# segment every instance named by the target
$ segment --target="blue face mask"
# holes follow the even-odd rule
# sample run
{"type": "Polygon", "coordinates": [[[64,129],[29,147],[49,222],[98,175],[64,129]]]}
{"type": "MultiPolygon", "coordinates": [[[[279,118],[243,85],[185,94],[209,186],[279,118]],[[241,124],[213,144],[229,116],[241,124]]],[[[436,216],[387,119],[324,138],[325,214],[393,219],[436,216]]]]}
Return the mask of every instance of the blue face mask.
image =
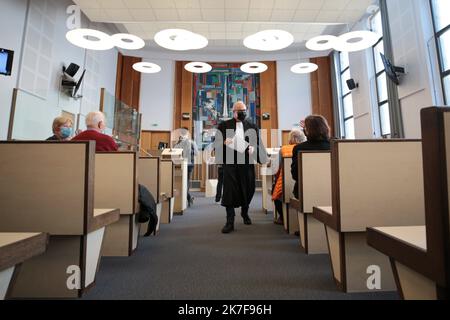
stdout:
{"type": "Polygon", "coordinates": [[[61,127],[60,130],[60,134],[61,138],[65,139],[69,138],[72,134],[72,129],[67,127],[61,127]]]}

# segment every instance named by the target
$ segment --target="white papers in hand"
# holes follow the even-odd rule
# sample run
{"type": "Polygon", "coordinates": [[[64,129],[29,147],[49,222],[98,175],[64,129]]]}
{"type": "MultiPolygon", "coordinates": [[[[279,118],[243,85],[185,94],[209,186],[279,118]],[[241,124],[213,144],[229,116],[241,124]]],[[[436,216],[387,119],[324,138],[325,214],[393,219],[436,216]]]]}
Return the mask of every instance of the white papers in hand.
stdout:
{"type": "Polygon", "coordinates": [[[249,143],[244,140],[241,136],[237,135],[236,134],[232,140],[232,143],[228,146],[231,148],[237,151],[237,152],[244,153],[248,147],[249,145],[249,143]]]}

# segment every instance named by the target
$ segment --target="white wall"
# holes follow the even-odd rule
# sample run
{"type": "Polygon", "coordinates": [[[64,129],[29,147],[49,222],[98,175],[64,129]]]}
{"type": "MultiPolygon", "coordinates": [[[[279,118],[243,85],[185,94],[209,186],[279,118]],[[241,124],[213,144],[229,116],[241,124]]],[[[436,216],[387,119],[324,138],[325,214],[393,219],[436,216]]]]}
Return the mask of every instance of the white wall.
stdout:
{"type": "MultiPolygon", "coordinates": [[[[66,8],[74,3],[69,0],[60,0],[51,2],[51,6],[45,6],[47,0],[32,0],[29,10],[30,14],[26,16],[27,8],[26,1],[2,0],[2,10],[0,10],[0,26],[6,24],[1,30],[10,30],[0,35],[0,47],[8,47],[8,39],[15,39],[16,44],[9,44],[10,48],[17,49],[13,74],[5,87],[1,82],[0,100],[2,107],[0,111],[0,139],[6,139],[7,127],[3,125],[9,118],[12,88],[18,87],[38,96],[21,93],[29,103],[18,107],[24,112],[18,112],[15,121],[21,129],[18,133],[18,138],[43,139],[51,135],[51,124],[55,116],[60,115],[63,110],[75,114],[85,114],[99,108],[100,94],[100,88],[105,87],[108,92],[114,94],[115,86],[117,59],[117,50],[113,49],[105,52],[89,51],[77,47],[69,43],[65,37],[67,30],[66,23],[67,17],[66,8]],[[72,99],[60,92],[59,85],[63,65],[67,65],[73,62],[87,69],[85,79],[81,93],[84,97],[79,100],[72,99]],[[37,27],[41,18],[47,25],[42,24],[42,31],[37,27]],[[45,20],[39,13],[48,13],[50,19],[45,20]],[[22,65],[18,64],[23,53],[22,65]],[[22,41],[24,42],[23,49],[21,53],[22,41]],[[4,14],[8,19],[3,19],[4,14]],[[26,30],[24,37],[22,32],[26,30]]],[[[83,27],[93,26],[83,15],[82,20],[83,27]]],[[[112,34],[103,24],[94,27],[112,34]]],[[[82,75],[80,70],[76,77],[82,75]]]]}
{"type": "Polygon", "coordinates": [[[429,16],[428,0],[389,0],[388,5],[389,17],[393,47],[394,63],[396,65],[405,67],[407,74],[404,76],[398,89],[405,133],[406,138],[421,138],[420,113],[421,108],[433,106],[433,88],[429,71],[429,53],[425,34],[427,30],[426,25],[431,26],[431,20],[423,21],[422,18],[426,18],[426,12],[429,16]]]}
{"type": "Polygon", "coordinates": [[[17,84],[17,79],[21,54],[22,37],[25,23],[25,18],[27,6],[27,0],[1,0],[0,19],[0,30],[3,30],[0,34],[0,48],[9,49],[15,51],[12,76],[0,76],[0,140],[6,139],[7,135],[8,127],[10,116],[10,111],[13,88],[15,88],[17,84]]]}
{"type": "MultiPolygon", "coordinates": [[[[297,60],[289,60],[285,61],[277,61],[277,88],[278,110],[278,115],[279,129],[284,130],[290,130],[298,125],[301,119],[304,119],[312,113],[311,90],[311,82],[309,74],[295,74],[290,71],[292,66],[300,62],[297,60]]],[[[299,61],[303,63],[307,61],[299,61]]]]}
{"type": "MultiPolygon", "coordinates": [[[[142,114],[142,130],[160,130],[171,131],[173,126],[173,117],[175,89],[174,90],[175,80],[175,61],[165,60],[151,60],[154,63],[158,64],[162,68],[161,72],[154,74],[141,74],[141,81],[140,106],[140,111],[142,114]]],[[[150,59],[143,59],[143,61],[150,61],[150,59]]]]}

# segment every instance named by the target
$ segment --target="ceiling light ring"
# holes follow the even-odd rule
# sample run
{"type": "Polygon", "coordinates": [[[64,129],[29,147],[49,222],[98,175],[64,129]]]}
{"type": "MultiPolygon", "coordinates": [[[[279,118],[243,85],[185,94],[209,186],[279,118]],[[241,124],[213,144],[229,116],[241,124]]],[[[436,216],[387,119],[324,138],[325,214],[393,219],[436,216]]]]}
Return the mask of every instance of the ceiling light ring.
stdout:
{"type": "Polygon", "coordinates": [[[166,29],[162,30],[155,34],[154,41],[160,46],[166,49],[170,50],[179,51],[196,50],[204,48],[208,45],[208,39],[203,36],[184,29],[166,29]]]}
{"type": "Polygon", "coordinates": [[[308,74],[317,71],[319,67],[318,66],[317,64],[312,63],[308,63],[304,62],[306,63],[299,63],[291,67],[291,72],[298,74],[308,74]]]}
{"type": "Polygon", "coordinates": [[[137,50],[141,49],[146,46],[145,45],[145,41],[139,37],[131,34],[123,33],[119,33],[111,36],[112,39],[116,47],[117,47],[128,50],[137,50]],[[127,40],[129,41],[124,41],[127,40]]]}
{"type": "Polygon", "coordinates": [[[266,64],[259,62],[250,62],[244,64],[240,67],[241,71],[245,72],[246,73],[253,74],[262,73],[268,70],[268,66],[266,64]]]}
{"type": "Polygon", "coordinates": [[[273,29],[274,30],[264,30],[251,35],[245,38],[243,42],[244,46],[248,48],[253,50],[266,51],[276,51],[284,49],[290,46],[294,41],[293,35],[286,31],[273,29]]]}
{"type": "Polygon", "coordinates": [[[334,49],[338,51],[345,52],[352,52],[361,51],[369,48],[376,44],[379,39],[379,35],[371,31],[363,30],[359,31],[355,31],[344,34],[338,37],[339,40],[336,45],[334,49]],[[356,39],[358,41],[349,42],[356,39]]]}
{"type": "Polygon", "coordinates": [[[101,31],[96,30],[92,29],[82,28],[79,28],[68,31],[66,34],[66,39],[71,43],[76,46],[86,49],[91,50],[108,50],[113,49],[115,45],[113,40],[111,36],[101,31]],[[92,37],[98,40],[90,40],[86,37],[92,37]]]}
{"type": "Polygon", "coordinates": [[[315,37],[306,42],[306,46],[307,48],[313,51],[325,51],[334,49],[338,44],[339,40],[339,38],[335,36],[331,35],[321,35],[316,37],[315,37]]]}
{"type": "Polygon", "coordinates": [[[203,62],[191,62],[187,64],[186,64],[184,68],[188,71],[192,73],[206,73],[211,71],[212,70],[212,66],[210,64],[203,62]]]}
{"type": "Polygon", "coordinates": [[[161,71],[161,67],[158,65],[154,63],[148,62],[140,62],[133,64],[133,69],[139,72],[144,73],[150,74],[157,73],[161,71]]]}

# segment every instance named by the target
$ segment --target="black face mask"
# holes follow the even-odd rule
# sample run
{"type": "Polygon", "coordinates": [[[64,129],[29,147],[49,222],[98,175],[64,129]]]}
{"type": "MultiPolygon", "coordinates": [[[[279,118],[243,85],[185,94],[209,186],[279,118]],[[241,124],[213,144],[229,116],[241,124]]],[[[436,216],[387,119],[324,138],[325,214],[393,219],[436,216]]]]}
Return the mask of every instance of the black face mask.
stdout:
{"type": "Polygon", "coordinates": [[[238,111],[237,113],[237,117],[239,121],[243,121],[245,120],[247,116],[247,112],[245,111],[238,111]]]}

